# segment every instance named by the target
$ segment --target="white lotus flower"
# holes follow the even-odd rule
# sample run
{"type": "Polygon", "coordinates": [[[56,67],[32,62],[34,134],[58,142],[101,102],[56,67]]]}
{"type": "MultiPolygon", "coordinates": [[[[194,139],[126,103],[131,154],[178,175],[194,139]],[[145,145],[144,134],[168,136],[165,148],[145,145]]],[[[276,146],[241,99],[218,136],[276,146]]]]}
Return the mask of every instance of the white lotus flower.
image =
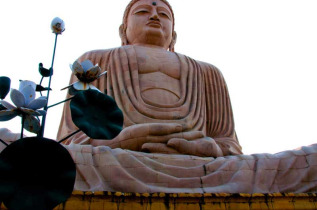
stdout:
{"type": "Polygon", "coordinates": [[[93,65],[93,64],[90,60],[86,60],[80,63],[76,60],[70,67],[73,72],[79,80],[79,81],[76,82],[65,88],[73,87],[76,90],[85,90],[92,89],[100,91],[96,87],[91,84],[89,84],[101,76],[107,73],[106,71],[100,74],[101,70],[97,63],[97,65],[93,65]]]}
{"type": "Polygon", "coordinates": [[[65,24],[63,20],[58,17],[56,17],[52,20],[51,24],[51,28],[53,32],[53,33],[58,34],[62,34],[63,31],[64,33],[65,29],[65,24]]]}
{"type": "Polygon", "coordinates": [[[39,122],[34,116],[40,116],[46,114],[46,111],[42,110],[37,110],[44,107],[47,103],[47,98],[43,96],[35,99],[35,95],[36,84],[31,81],[21,81],[20,83],[19,90],[13,89],[12,87],[10,95],[11,101],[15,104],[13,105],[7,101],[1,100],[0,103],[7,109],[0,111],[0,121],[6,121],[12,119],[17,116],[25,115],[26,119],[24,126],[28,126],[27,130],[31,130],[31,132],[38,126],[39,122]]]}

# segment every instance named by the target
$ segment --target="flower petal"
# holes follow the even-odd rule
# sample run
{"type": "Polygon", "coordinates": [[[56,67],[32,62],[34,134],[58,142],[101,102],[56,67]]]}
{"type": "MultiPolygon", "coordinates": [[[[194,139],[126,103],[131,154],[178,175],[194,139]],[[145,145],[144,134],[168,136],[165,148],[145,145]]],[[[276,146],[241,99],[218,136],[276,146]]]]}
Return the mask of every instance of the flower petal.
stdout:
{"type": "Polygon", "coordinates": [[[35,93],[36,95],[35,90],[31,85],[27,85],[29,86],[25,86],[21,91],[25,98],[25,107],[32,101],[35,99],[35,93]]]}
{"type": "Polygon", "coordinates": [[[2,110],[4,111],[0,111],[0,121],[7,121],[12,119],[17,116],[17,115],[16,111],[8,110],[2,110]]]}
{"type": "Polygon", "coordinates": [[[25,108],[21,107],[20,110],[27,115],[40,116],[42,115],[39,113],[39,112],[32,109],[25,108]]]}
{"type": "Polygon", "coordinates": [[[87,83],[81,82],[81,81],[77,83],[74,83],[73,85],[74,89],[79,90],[88,90],[89,88],[89,84],[87,83]]]}
{"type": "Polygon", "coordinates": [[[89,84],[89,88],[95,90],[100,91],[98,92],[102,92],[100,90],[91,84],[89,84]]]}
{"type": "Polygon", "coordinates": [[[36,83],[35,83],[32,81],[26,80],[22,80],[24,81],[20,81],[19,90],[21,93],[23,88],[24,90],[25,87],[30,85],[35,91],[36,87],[36,83]]]}
{"type": "Polygon", "coordinates": [[[23,127],[30,132],[35,133],[37,134],[40,130],[41,126],[40,128],[40,123],[38,119],[37,118],[33,116],[28,115],[24,117],[26,118],[25,119],[23,127]]]}
{"type": "Polygon", "coordinates": [[[73,69],[72,64],[69,64],[70,69],[73,71],[73,69]]]}
{"type": "Polygon", "coordinates": [[[98,78],[98,74],[99,75],[101,70],[99,66],[94,66],[88,70],[85,75],[86,80],[89,81],[93,81],[98,78]]]}
{"type": "Polygon", "coordinates": [[[45,97],[40,97],[30,102],[26,107],[30,109],[36,110],[44,107],[47,103],[47,98],[45,97]]]}
{"type": "Polygon", "coordinates": [[[102,76],[107,74],[107,71],[104,71],[104,72],[98,75],[98,78],[102,76]]]}
{"type": "Polygon", "coordinates": [[[12,109],[17,108],[15,107],[10,103],[3,100],[0,101],[0,102],[4,107],[8,109],[12,109]]]}
{"type": "Polygon", "coordinates": [[[81,65],[85,72],[94,66],[92,62],[90,60],[86,60],[82,62],[81,61],[81,65]]]}
{"type": "Polygon", "coordinates": [[[51,24],[51,28],[53,33],[58,34],[62,34],[63,31],[65,31],[65,25],[64,21],[60,18],[59,17],[55,17],[52,21],[51,24]]]}
{"type": "Polygon", "coordinates": [[[76,61],[72,64],[71,68],[74,74],[78,74],[76,73],[83,74],[84,72],[84,70],[81,65],[78,61],[76,61]]]}
{"type": "Polygon", "coordinates": [[[25,105],[25,98],[23,94],[19,91],[15,89],[11,89],[11,91],[10,96],[12,101],[17,107],[21,107],[25,105]]]}
{"type": "Polygon", "coordinates": [[[46,111],[44,110],[37,110],[38,113],[41,113],[39,114],[43,116],[46,115],[46,111]]]}

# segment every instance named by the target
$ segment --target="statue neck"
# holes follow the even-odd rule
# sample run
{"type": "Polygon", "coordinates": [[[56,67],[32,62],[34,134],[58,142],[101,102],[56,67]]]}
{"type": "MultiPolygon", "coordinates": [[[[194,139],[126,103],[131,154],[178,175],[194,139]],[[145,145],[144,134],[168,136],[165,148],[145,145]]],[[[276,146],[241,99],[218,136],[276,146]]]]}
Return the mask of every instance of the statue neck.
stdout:
{"type": "Polygon", "coordinates": [[[165,50],[165,51],[169,50],[161,46],[150,44],[139,43],[135,43],[131,45],[135,46],[139,46],[151,48],[165,50]]]}

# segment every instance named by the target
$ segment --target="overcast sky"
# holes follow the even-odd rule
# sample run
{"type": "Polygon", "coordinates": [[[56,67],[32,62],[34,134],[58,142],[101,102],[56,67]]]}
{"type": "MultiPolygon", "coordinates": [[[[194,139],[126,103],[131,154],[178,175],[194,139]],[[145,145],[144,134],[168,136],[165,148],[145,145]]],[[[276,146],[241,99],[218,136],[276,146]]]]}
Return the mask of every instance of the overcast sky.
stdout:
{"type": "MultiPolygon", "coordinates": [[[[317,61],[317,2],[313,0],[197,0],[170,0],[175,14],[178,37],[175,50],[192,58],[213,64],[221,70],[226,80],[230,93],[238,137],[245,153],[274,153],[307,145],[317,142],[317,61]]],[[[39,83],[38,63],[42,62],[46,68],[50,67],[55,35],[51,33],[50,26],[51,20],[57,16],[66,22],[66,30],[58,39],[52,84],[53,91],[50,98],[49,105],[65,99],[66,92],[58,91],[68,84],[71,71],[68,66],[83,53],[89,50],[112,48],[120,45],[118,28],[122,20],[123,11],[129,0],[92,0],[88,1],[78,0],[48,0],[44,1],[36,0],[16,0],[0,2],[1,34],[0,45],[1,65],[0,76],[9,76],[12,81],[12,88],[18,88],[18,79],[29,80],[39,83]]],[[[61,115],[62,106],[49,109],[44,137],[55,139],[61,115]]],[[[0,127],[7,127],[16,132],[20,130],[20,117],[8,122],[0,122],[0,127]]]]}

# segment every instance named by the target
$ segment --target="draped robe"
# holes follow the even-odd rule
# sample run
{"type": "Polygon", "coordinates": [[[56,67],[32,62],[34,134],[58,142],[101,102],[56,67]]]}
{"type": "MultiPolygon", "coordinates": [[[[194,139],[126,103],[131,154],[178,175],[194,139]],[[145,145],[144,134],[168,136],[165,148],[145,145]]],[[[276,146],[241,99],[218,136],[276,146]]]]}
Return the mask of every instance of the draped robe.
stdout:
{"type": "MultiPolygon", "coordinates": [[[[107,89],[107,94],[113,97],[123,112],[125,127],[142,123],[180,123],[185,131],[203,131],[205,135],[213,138],[221,148],[224,154],[229,156],[215,158],[184,155],[145,153],[118,148],[112,149],[106,146],[95,147],[89,144],[91,139],[81,132],[68,139],[65,146],[72,156],[76,164],[77,172],[74,189],[84,191],[110,191],[148,193],[158,192],[173,193],[262,193],[285,192],[317,192],[317,144],[291,151],[287,151],[275,154],[233,155],[241,153],[241,148],[235,135],[233,117],[227,88],[221,73],[212,65],[197,61],[177,53],[181,66],[181,96],[179,101],[171,105],[156,104],[142,98],[140,91],[137,57],[133,46],[126,46],[117,49],[91,51],[80,57],[80,61],[88,59],[108,72],[107,78],[101,78],[93,83],[102,91],[107,89]]],[[[77,130],[71,119],[69,105],[65,104],[57,140],[77,130]]],[[[71,83],[77,80],[72,74],[71,83]]]]}
{"type": "MultiPolygon", "coordinates": [[[[124,127],[144,123],[176,123],[181,124],[184,132],[191,131],[202,131],[205,135],[214,139],[220,147],[225,155],[241,154],[241,148],[235,134],[233,116],[230,100],[226,84],[220,71],[215,67],[207,63],[199,62],[181,54],[176,53],[181,66],[180,72],[181,72],[180,84],[181,94],[180,98],[175,104],[161,104],[150,101],[142,97],[140,89],[137,55],[133,46],[126,46],[114,49],[90,51],[79,58],[79,62],[88,59],[100,66],[102,70],[107,70],[107,77],[101,78],[94,83],[97,88],[102,91],[107,90],[107,94],[113,97],[122,111],[124,116],[124,127]]],[[[72,123],[69,106],[70,105],[66,104],[64,110],[58,135],[58,139],[77,130],[76,126],[72,123]]],[[[70,143],[89,144],[90,138],[81,132],[67,140],[66,144],[70,143]]],[[[77,80],[73,74],[71,78],[71,83],[77,80]]]]}

